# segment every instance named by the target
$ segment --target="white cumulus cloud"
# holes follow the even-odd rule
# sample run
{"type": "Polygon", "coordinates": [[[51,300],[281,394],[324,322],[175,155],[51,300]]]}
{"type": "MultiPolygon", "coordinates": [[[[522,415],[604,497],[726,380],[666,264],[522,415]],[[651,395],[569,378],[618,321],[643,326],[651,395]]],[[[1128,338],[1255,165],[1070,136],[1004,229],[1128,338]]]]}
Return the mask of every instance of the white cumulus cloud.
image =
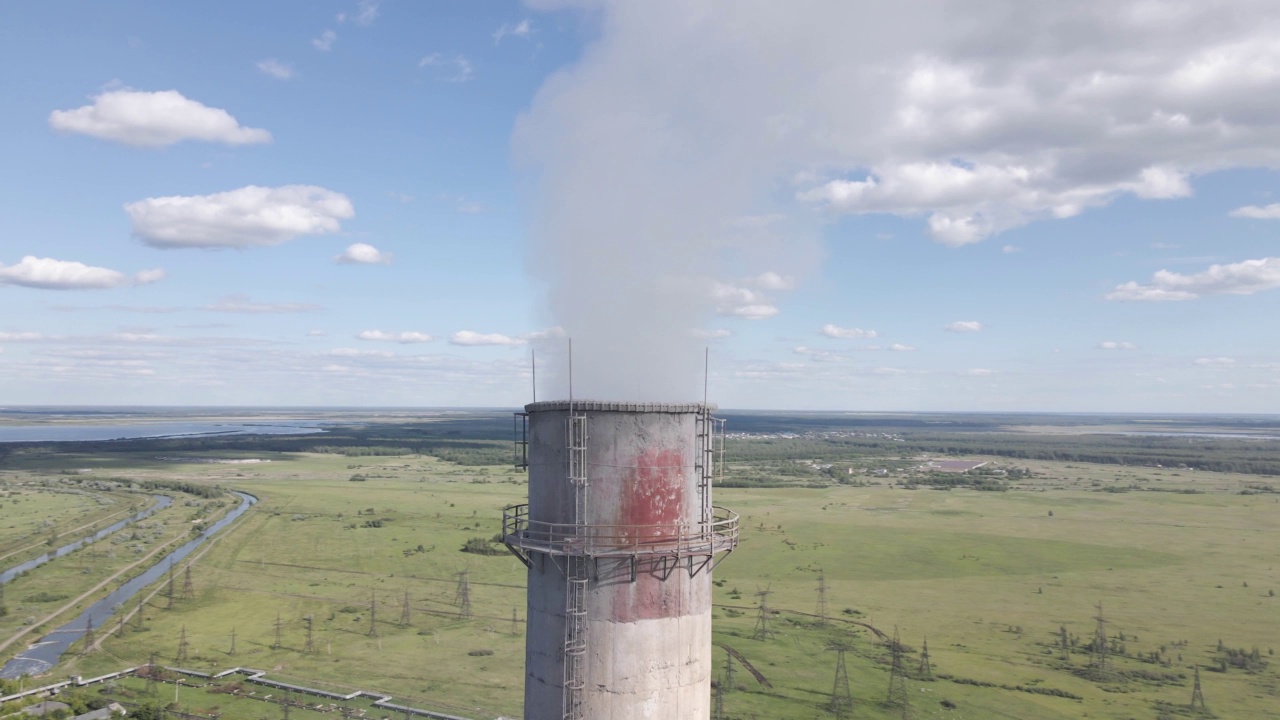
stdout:
{"type": "Polygon", "coordinates": [[[212,312],[254,314],[301,313],[322,310],[320,306],[308,303],[273,303],[255,302],[245,295],[232,295],[221,299],[216,303],[205,306],[201,309],[212,312]]]}
{"type": "Polygon", "coordinates": [[[432,67],[437,69],[437,76],[441,81],[456,83],[463,83],[471,79],[473,72],[473,67],[470,61],[464,56],[460,54],[447,58],[437,52],[422,58],[419,62],[419,67],[432,67]]]}
{"type": "Polygon", "coordinates": [[[899,343],[893,343],[887,348],[891,351],[898,352],[909,352],[917,350],[915,347],[899,343]]]}
{"type": "Polygon", "coordinates": [[[764,294],[749,288],[735,286],[719,282],[713,282],[710,293],[719,314],[753,320],[761,320],[776,316],[780,311],[764,294]]]}
{"type": "Polygon", "coordinates": [[[526,39],[532,34],[533,30],[531,23],[527,18],[517,23],[506,23],[499,27],[492,35],[495,45],[500,43],[505,38],[510,37],[514,37],[526,39]]]}
{"type": "Polygon", "coordinates": [[[1268,257],[1223,265],[1214,264],[1204,271],[1190,275],[1164,270],[1156,272],[1149,283],[1144,284],[1132,281],[1120,285],[1105,297],[1109,300],[1130,301],[1166,301],[1189,300],[1205,295],[1222,294],[1247,295],[1280,287],[1280,257],[1268,257]]]}
{"type": "Polygon", "coordinates": [[[375,0],[359,0],[357,7],[357,11],[354,19],[357,24],[363,26],[371,26],[378,16],[379,12],[379,3],[375,0]]]}
{"type": "Polygon", "coordinates": [[[24,256],[18,264],[9,265],[0,264],[0,286],[11,285],[42,289],[65,290],[107,289],[130,285],[143,285],[161,280],[165,275],[163,270],[157,269],[141,271],[133,276],[114,270],[86,265],[80,262],[24,256]]]}
{"type": "Polygon", "coordinates": [[[1197,358],[1194,362],[1195,365],[1214,367],[1227,367],[1234,366],[1236,362],[1235,358],[1219,356],[1217,357],[1205,357],[1197,358]]]}
{"type": "Polygon", "coordinates": [[[422,343],[430,342],[434,339],[431,335],[415,331],[389,332],[378,330],[366,330],[357,334],[357,339],[368,341],[394,342],[403,344],[422,343]]]}
{"type": "Polygon", "coordinates": [[[198,140],[236,145],[271,142],[271,134],[263,129],[242,126],[234,117],[224,110],[207,106],[187,98],[175,90],[151,92],[128,89],[117,89],[95,96],[93,104],[70,110],[54,110],[47,121],[56,130],[83,134],[136,146],[153,147],[170,145],[185,140],[198,140]]]}
{"type": "Polygon", "coordinates": [[[1138,348],[1134,343],[1122,341],[1104,341],[1098,344],[1098,349],[1109,350],[1134,350],[1138,348]]]}
{"type": "Polygon", "coordinates": [[[340,230],[340,221],[354,216],[353,204],[345,195],[316,186],[290,185],[275,188],[252,186],[204,196],[175,196],[150,198],[125,205],[125,209],[132,221],[134,234],[149,246],[164,248],[241,248],[281,244],[298,236],[334,233],[340,230]]]}
{"type": "Polygon", "coordinates": [[[826,324],[821,329],[821,333],[826,336],[832,338],[850,339],[867,338],[876,338],[878,334],[876,330],[866,330],[859,328],[849,328],[841,327],[831,324],[826,324]]]}
{"type": "Polygon", "coordinates": [[[311,40],[312,46],[318,50],[323,52],[327,52],[331,50],[337,38],[337,34],[332,30],[325,30],[317,37],[311,40]]]}
{"type": "Polygon", "coordinates": [[[342,264],[391,264],[393,258],[390,254],[379,251],[376,247],[363,243],[354,243],[347,247],[345,251],[334,258],[335,262],[342,264]]]}
{"type": "Polygon", "coordinates": [[[513,346],[526,344],[528,340],[524,338],[510,336],[497,333],[478,333],[473,331],[465,330],[454,333],[449,340],[451,344],[462,346],[513,346]]]}
{"type": "Polygon", "coordinates": [[[263,73],[271,77],[282,80],[292,79],[295,75],[295,71],[291,63],[283,62],[273,58],[268,58],[260,61],[256,64],[257,68],[263,73]]]}
{"type": "Polygon", "coordinates": [[[1229,213],[1229,216],[1256,219],[1280,219],[1280,203],[1274,203],[1263,206],[1245,206],[1234,210],[1229,213]]]}
{"type": "Polygon", "coordinates": [[[763,290],[774,291],[788,291],[794,289],[795,285],[795,281],[793,277],[789,276],[785,276],[773,271],[767,271],[750,279],[750,283],[754,286],[763,290]]]}
{"type": "Polygon", "coordinates": [[[776,180],[809,174],[799,197],[840,213],[884,213],[923,218],[937,241],[959,246],[1032,221],[1070,217],[1125,196],[1147,199],[1187,198],[1197,176],[1233,167],[1280,168],[1280,17],[1273,0],[1234,0],[1228,3],[1181,0],[1089,0],[1044,4],[1002,0],[963,5],[944,0],[875,5],[802,0],[784,3],[722,2],[695,14],[679,2],[616,3],[540,0],[537,6],[572,7],[600,16],[601,37],[590,56],[548,86],[599,84],[596,107],[627,97],[627,111],[650,112],[635,128],[661,123],[675,153],[693,147],[740,151],[722,167],[776,180]],[[706,87],[718,88],[715,103],[705,101],[706,87]],[[687,80],[692,67],[698,67],[698,82],[687,80]]]}
{"type": "Polygon", "coordinates": [[[962,333],[971,333],[978,332],[984,329],[984,325],[980,322],[976,321],[955,321],[945,326],[944,329],[951,332],[962,333]]]}

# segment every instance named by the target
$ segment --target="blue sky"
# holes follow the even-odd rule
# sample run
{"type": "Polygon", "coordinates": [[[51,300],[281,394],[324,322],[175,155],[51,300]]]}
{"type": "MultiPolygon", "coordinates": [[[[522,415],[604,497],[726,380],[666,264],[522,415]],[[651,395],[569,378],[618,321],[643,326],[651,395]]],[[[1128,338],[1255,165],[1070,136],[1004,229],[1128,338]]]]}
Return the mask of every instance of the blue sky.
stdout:
{"type": "Polygon", "coordinates": [[[573,337],[575,394],[623,399],[682,400],[700,396],[704,348],[710,348],[710,397],[725,407],[866,410],[1037,410],[1135,412],[1274,412],[1280,397],[1280,355],[1272,318],[1280,316],[1277,180],[1280,152],[1280,9],[1267,2],[1079,2],[1031,15],[1021,2],[956,5],[922,0],[918,7],[859,9],[832,2],[428,2],[348,0],[305,3],[26,3],[7,8],[0,29],[0,59],[5,61],[0,236],[0,402],[18,404],[511,406],[529,400],[529,352],[538,351],[540,398],[566,394],[566,342],[573,337]]]}

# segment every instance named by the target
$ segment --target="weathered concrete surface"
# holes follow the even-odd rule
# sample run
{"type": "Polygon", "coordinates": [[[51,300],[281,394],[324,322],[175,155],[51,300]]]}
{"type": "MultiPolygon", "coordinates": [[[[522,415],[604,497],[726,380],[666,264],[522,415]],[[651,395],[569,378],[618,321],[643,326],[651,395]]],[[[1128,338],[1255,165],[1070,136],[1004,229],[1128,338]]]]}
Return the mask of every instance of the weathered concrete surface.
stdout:
{"type": "MultiPolygon", "coordinates": [[[[701,405],[660,406],[575,402],[575,411],[588,417],[587,464],[587,538],[596,549],[638,549],[634,559],[610,556],[590,562],[584,718],[617,720],[709,718],[710,711],[711,643],[710,571],[696,562],[692,577],[687,563],[652,551],[674,546],[694,532],[702,516],[698,494],[696,419],[701,405]]],[[[561,720],[562,706],[565,578],[554,558],[534,552],[528,579],[525,720],[561,720]]],[[[574,487],[568,482],[567,403],[541,403],[529,406],[530,522],[563,523],[566,527],[574,525],[574,487]]]]}

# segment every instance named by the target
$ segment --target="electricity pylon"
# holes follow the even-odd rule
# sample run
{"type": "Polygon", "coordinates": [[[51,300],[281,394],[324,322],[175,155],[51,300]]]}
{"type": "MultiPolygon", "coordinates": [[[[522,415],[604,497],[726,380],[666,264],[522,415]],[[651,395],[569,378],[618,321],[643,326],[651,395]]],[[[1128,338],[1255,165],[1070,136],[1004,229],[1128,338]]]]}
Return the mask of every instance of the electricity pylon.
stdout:
{"type": "Polygon", "coordinates": [[[1202,691],[1198,664],[1195,668],[1193,691],[1190,706],[1194,709],[1207,710],[1202,691]]]}
{"type": "Polygon", "coordinates": [[[891,671],[886,704],[891,707],[903,707],[905,713],[909,703],[909,699],[906,687],[901,645],[896,625],[891,648],[891,671]]]}
{"type": "Polygon", "coordinates": [[[818,576],[818,589],[817,614],[819,618],[819,622],[824,625],[828,623],[827,587],[825,580],[824,570],[819,567],[818,576]]]}
{"type": "Polygon", "coordinates": [[[309,654],[315,652],[315,649],[313,639],[313,616],[309,614],[304,617],[304,624],[306,636],[303,652],[309,654]]]}
{"type": "Polygon", "coordinates": [[[844,720],[852,715],[853,702],[846,667],[845,656],[846,652],[852,649],[848,644],[837,640],[828,644],[827,649],[837,652],[837,660],[832,693],[828,708],[833,715],[840,720],[844,720]]]}
{"type": "Polygon", "coordinates": [[[469,570],[465,569],[457,574],[458,582],[455,598],[455,603],[459,608],[459,614],[465,618],[470,618],[472,614],[469,593],[469,570]]]}
{"type": "Polygon", "coordinates": [[[755,594],[759,599],[759,612],[755,628],[752,639],[763,640],[773,637],[773,633],[769,628],[770,611],[767,604],[767,596],[773,593],[770,589],[758,590],[755,594]]]}
{"type": "Polygon", "coordinates": [[[175,655],[175,663],[186,663],[188,660],[188,652],[189,646],[185,626],[184,624],[181,628],[177,652],[175,655]]]}

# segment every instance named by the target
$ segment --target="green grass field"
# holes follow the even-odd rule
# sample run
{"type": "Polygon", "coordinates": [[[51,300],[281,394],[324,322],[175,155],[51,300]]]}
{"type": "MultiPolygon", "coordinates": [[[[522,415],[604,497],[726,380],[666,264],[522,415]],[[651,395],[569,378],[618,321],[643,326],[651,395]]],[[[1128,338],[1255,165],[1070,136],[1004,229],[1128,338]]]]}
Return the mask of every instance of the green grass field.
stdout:
{"type": "MultiPolygon", "coordinates": [[[[824,649],[835,639],[851,643],[847,664],[857,718],[897,718],[902,711],[885,707],[891,652],[857,621],[900,636],[914,718],[1157,718],[1160,701],[1184,706],[1191,698],[1190,669],[1199,664],[1208,707],[1222,718],[1280,718],[1280,661],[1271,654],[1280,644],[1280,505],[1275,494],[1238,495],[1250,476],[1040,462],[1030,464],[1037,476],[1008,492],[909,490],[884,486],[718,490],[715,501],[743,514],[742,544],[715,571],[715,642],[733,646],[773,684],[765,689],[740,668],[723,704],[733,718],[826,718],[837,653],[824,649]],[[1125,648],[1109,665],[1130,678],[1103,683],[1083,678],[1100,603],[1109,636],[1125,648]],[[1258,649],[1265,668],[1218,670],[1220,639],[1226,648],[1258,649]],[[756,591],[769,589],[771,639],[752,639],[758,619],[756,591]],[[819,567],[825,575],[830,623],[817,623],[819,567]],[[1056,646],[1061,626],[1080,641],[1066,662],[1056,646]],[[916,677],[926,637],[935,678],[916,677]],[[1204,493],[1111,491],[1134,485],[1204,493]],[[1137,659],[1155,651],[1167,666],[1137,659]]],[[[252,466],[166,463],[120,455],[100,461],[122,476],[214,482],[257,494],[263,501],[201,559],[194,572],[196,597],[169,611],[149,606],[141,629],[107,640],[104,652],[72,659],[53,674],[94,674],[145,661],[152,651],[172,664],[183,626],[190,640],[188,667],[203,670],[245,666],[268,670],[285,681],[384,691],[409,704],[476,717],[519,716],[523,682],[524,567],[510,555],[481,556],[458,551],[469,538],[489,538],[498,532],[502,507],[526,497],[524,475],[504,467],[461,467],[427,457],[351,457],[300,454],[252,466]],[[467,571],[472,618],[458,617],[459,573],[467,571]],[[312,616],[312,652],[304,652],[307,615],[312,616]],[[281,647],[273,647],[278,616],[281,647]]],[[[77,467],[94,467],[95,458],[74,458],[77,467]]]]}
{"type": "Polygon", "coordinates": [[[43,554],[53,547],[89,534],[100,525],[110,524],[127,516],[133,503],[143,505],[143,499],[119,493],[72,492],[62,488],[50,488],[24,482],[0,486],[0,567],[10,567],[43,554]]]}

